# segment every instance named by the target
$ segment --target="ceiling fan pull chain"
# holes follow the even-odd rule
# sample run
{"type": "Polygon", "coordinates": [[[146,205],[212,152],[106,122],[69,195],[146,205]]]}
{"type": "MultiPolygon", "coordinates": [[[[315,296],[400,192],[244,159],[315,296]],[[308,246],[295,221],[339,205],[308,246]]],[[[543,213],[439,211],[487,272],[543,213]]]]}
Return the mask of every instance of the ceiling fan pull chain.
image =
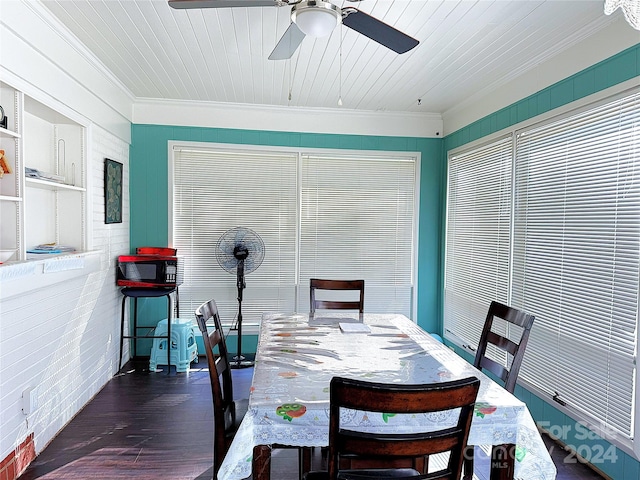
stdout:
{"type": "Polygon", "coordinates": [[[342,85],[342,52],[343,32],[343,28],[341,23],[340,28],[340,34],[339,57],[339,93],[338,106],[342,106],[343,104],[341,91],[342,85]]]}
{"type": "Polygon", "coordinates": [[[289,57],[288,62],[288,70],[289,80],[289,84],[288,101],[290,102],[292,98],[292,84],[291,65],[291,60],[289,57]]]}

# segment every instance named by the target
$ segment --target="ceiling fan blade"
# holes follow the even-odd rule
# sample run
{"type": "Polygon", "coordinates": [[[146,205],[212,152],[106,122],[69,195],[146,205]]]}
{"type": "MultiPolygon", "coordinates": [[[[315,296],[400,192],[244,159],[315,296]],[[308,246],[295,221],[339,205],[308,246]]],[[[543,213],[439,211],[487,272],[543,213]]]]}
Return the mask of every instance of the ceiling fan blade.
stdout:
{"type": "Polygon", "coordinates": [[[400,54],[407,52],[419,44],[419,41],[413,38],[383,22],[365,13],[354,8],[342,9],[347,15],[343,17],[342,23],[346,26],[362,34],[388,48],[400,54]]]}
{"type": "Polygon", "coordinates": [[[282,60],[290,58],[300,45],[305,36],[305,34],[300,30],[296,24],[292,22],[278,42],[274,49],[269,56],[269,60],[282,60]]]}
{"type": "Polygon", "coordinates": [[[249,7],[253,7],[276,6],[276,0],[168,0],[168,5],[176,9],[190,9],[213,8],[249,7]]]}

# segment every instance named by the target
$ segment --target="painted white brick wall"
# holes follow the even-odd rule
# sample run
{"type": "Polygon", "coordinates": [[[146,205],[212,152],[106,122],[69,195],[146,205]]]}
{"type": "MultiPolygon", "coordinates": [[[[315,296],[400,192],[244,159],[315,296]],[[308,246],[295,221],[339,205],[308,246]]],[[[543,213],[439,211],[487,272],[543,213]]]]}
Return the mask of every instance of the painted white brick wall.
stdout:
{"type": "Polygon", "coordinates": [[[33,431],[35,440],[36,452],[40,452],[73,417],[112,377],[118,370],[121,295],[115,284],[115,268],[117,255],[129,253],[129,145],[96,125],[90,127],[88,151],[88,197],[90,250],[98,250],[99,268],[90,274],[57,284],[45,289],[38,289],[6,299],[0,304],[1,321],[0,328],[0,458],[4,458],[33,431]],[[123,163],[123,223],[105,225],[103,174],[105,157],[123,163]],[[29,415],[22,414],[22,392],[29,387],[35,387],[39,407],[29,415]]]}

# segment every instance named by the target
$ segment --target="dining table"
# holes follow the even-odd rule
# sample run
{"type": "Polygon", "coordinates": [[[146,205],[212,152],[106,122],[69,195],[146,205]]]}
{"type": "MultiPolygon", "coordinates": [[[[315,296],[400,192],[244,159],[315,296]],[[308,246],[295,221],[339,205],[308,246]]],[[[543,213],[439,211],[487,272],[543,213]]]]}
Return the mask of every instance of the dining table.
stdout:
{"type": "MultiPolygon", "coordinates": [[[[332,376],[341,376],[375,382],[405,384],[425,384],[455,380],[475,376],[481,380],[468,440],[469,445],[477,446],[484,445],[501,446],[503,454],[491,460],[490,479],[554,480],[556,476],[556,468],[526,404],[433,337],[414,322],[402,314],[366,314],[362,317],[343,315],[310,316],[303,313],[264,313],[262,317],[249,400],[249,409],[238,430],[218,473],[219,480],[240,480],[253,475],[253,480],[268,480],[270,476],[270,454],[272,446],[321,447],[329,444],[329,387],[332,376]]],[[[364,412],[342,412],[341,423],[374,431],[413,431],[417,429],[438,429],[455,424],[456,416],[451,412],[416,415],[373,414],[364,412]]]]}

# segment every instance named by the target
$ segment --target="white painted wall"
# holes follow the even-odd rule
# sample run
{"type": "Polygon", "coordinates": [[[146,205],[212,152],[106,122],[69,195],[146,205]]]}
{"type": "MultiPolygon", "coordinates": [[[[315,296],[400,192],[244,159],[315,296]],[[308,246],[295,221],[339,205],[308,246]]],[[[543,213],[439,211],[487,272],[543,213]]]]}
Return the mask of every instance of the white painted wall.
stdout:
{"type": "Polygon", "coordinates": [[[116,256],[129,252],[129,159],[131,95],[52,19],[40,5],[30,2],[2,0],[0,4],[0,78],[46,104],[54,103],[89,120],[87,152],[88,200],[88,247],[97,252],[85,258],[89,273],[41,288],[18,290],[5,283],[0,306],[0,460],[6,457],[33,432],[35,440],[36,452],[40,452],[65,425],[112,377],[118,369],[121,294],[115,284],[116,256]],[[124,164],[123,223],[104,225],[103,170],[105,157],[124,164]],[[22,392],[28,388],[35,388],[38,407],[29,416],[22,413],[22,392]]]}
{"type": "Polygon", "coordinates": [[[115,285],[115,257],[129,252],[128,144],[99,127],[92,127],[88,170],[93,186],[90,191],[89,205],[93,212],[93,220],[90,226],[93,239],[92,248],[98,252],[84,259],[87,264],[94,264],[91,273],[3,299],[1,304],[0,337],[0,400],[1,448],[0,455],[3,459],[30,434],[34,433],[36,452],[40,452],[66,423],[104,386],[118,369],[121,295],[115,285]],[[104,225],[103,168],[105,156],[124,163],[124,199],[123,223],[104,225]],[[38,407],[30,416],[22,413],[21,394],[26,388],[35,388],[38,407]]]}

